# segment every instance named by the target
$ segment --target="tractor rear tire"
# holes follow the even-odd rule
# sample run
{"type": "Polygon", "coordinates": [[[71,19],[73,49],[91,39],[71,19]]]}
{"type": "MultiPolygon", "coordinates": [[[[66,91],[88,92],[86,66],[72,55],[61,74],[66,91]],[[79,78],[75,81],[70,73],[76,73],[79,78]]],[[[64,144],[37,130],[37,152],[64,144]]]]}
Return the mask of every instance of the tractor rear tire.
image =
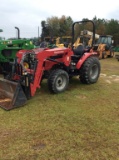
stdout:
{"type": "Polygon", "coordinates": [[[100,64],[100,63],[97,57],[89,57],[84,63],[81,68],[80,73],[80,81],[85,84],[89,84],[96,83],[99,77],[100,71],[100,67],[101,69],[100,64]]]}
{"type": "Polygon", "coordinates": [[[67,89],[69,82],[69,76],[67,72],[61,69],[57,69],[53,71],[52,71],[48,79],[48,87],[51,93],[59,93],[65,91],[67,89]]]}

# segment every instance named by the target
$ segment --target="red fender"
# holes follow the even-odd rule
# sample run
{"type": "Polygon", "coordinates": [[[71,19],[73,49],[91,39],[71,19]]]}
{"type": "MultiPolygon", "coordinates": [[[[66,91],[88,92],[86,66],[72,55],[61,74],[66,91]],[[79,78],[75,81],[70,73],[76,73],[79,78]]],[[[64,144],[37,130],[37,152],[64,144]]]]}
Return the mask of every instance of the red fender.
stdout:
{"type": "Polygon", "coordinates": [[[93,53],[89,52],[91,53],[84,53],[84,54],[78,62],[76,66],[77,69],[81,69],[80,68],[87,58],[92,56],[96,56],[97,57],[98,56],[97,52],[91,52],[93,53]]]}

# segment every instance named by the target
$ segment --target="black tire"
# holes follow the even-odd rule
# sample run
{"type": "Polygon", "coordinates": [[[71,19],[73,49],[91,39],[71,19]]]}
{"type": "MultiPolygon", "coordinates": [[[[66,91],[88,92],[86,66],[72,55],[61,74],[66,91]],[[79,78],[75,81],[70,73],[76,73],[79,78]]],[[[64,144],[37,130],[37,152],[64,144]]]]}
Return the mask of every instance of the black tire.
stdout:
{"type": "Polygon", "coordinates": [[[114,57],[114,53],[115,52],[111,51],[110,52],[109,58],[113,58],[114,57]]]}
{"type": "Polygon", "coordinates": [[[48,87],[51,93],[59,93],[65,91],[67,89],[69,82],[69,77],[67,72],[61,69],[57,69],[52,72],[51,73],[48,79],[48,87]]]}
{"type": "Polygon", "coordinates": [[[106,52],[103,52],[102,55],[102,59],[106,59],[107,57],[106,52]]]}
{"type": "Polygon", "coordinates": [[[100,71],[101,66],[100,68],[100,63],[98,59],[99,58],[93,57],[89,57],[84,63],[81,68],[80,73],[80,81],[85,84],[89,84],[96,83],[99,77],[100,71]]]}

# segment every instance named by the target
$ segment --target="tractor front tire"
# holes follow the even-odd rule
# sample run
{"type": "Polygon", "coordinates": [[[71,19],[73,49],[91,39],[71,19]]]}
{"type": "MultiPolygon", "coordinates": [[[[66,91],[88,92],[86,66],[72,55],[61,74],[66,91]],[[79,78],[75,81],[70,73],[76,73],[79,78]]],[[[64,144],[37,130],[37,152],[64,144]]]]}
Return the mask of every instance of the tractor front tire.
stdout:
{"type": "Polygon", "coordinates": [[[98,58],[96,57],[89,57],[84,63],[81,68],[80,73],[80,81],[85,84],[89,84],[96,83],[99,77],[100,73],[100,63],[98,58]]]}
{"type": "Polygon", "coordinates": [[[48,79],[48,87],[51,93],[59,93],[65,91],[67,89],[69,82],[69,76],[67,72],[61,69],[57,69],[53,71],[52,71],[48,79]]]}

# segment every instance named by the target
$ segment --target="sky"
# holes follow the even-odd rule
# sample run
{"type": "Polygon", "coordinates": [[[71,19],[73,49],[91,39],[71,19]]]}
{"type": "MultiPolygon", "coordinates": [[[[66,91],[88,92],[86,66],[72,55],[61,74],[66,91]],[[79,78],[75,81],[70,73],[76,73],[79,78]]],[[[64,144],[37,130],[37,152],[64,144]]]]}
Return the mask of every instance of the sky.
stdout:
{"type": "Polygon", "coordinates": [[[94,0],[83,0],[85,1],[77,0],[62,0],[58,1],[54,0],[4,0],[0,0],[1,1],[0,6],[0,29],[3,29],[3,32],[0,32],[0,37],[5,37],[6,39],[12,37],[16,37],[17,35],[17,30],[14,28],[17,27],[20,29],[20,37],[22,38],[26,38],[37,37],[41,35],[41,21],[44,20],[46,21],[47,19],[55,16],[59,18],[61,18],[62,15],[69,16],[73,19],[74,23],[76,21],[80,21],[84,18],[93,19],[96,15],[96,17],[101,19],[103,18],[108,20],[112,19],[119,20],[119,0],[110,1],[102,0],[98,1],[94,0]]]}

